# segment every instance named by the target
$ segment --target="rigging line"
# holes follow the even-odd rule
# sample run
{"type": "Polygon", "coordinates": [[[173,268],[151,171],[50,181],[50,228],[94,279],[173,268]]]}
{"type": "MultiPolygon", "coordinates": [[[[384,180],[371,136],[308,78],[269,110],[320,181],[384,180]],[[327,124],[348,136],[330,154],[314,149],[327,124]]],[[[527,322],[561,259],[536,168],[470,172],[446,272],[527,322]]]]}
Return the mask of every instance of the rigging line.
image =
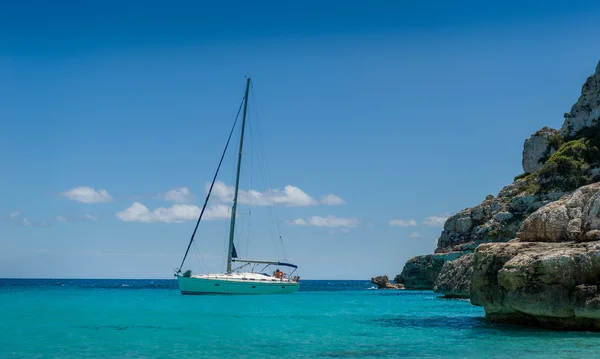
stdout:
{"type": "MultiPolygon", "coordinates": [[[[266,153],[264,147],[264,142],[262,137],[262,133],[260,129],[260,119],[258,113],[258,107],[255,100],[256,96],[255,91],[254,93],[253,83],[251,83],[252,97],[253,107],[255,111],[256,115],[257,131],[263,156],[263,164],[265,168],[265,172],[266,182],[271,189],[272,185],[270,179],[266,157],[266,153]]],[[[282,248],[285,260],[287,259],[287,255],[281,234],[281,229],[279,223],[278,215],[276,210],[277,209],[273,208],[272,212],[275,218],[275,224],[282,248]]]]}
{"type": "MultiPolygon", "coordinates": [[[[257,152],[260,156],[262,153],[262,161],[259,161],[259,168],[262,179],[265,185],[265,196],[267,200],[268,204],[267,212],[269,216],[269,229],[273,243],[273,247],[274,247],[277,253],[277,257],[279,257],[279,249],[277,246],[276,240],[277,234],[275,230],[275,226],[273,224],[273,217],[274,209],[272,208],[274,204],[272,200],[270,191],[272,187],[268,178],[268,172],[266,166],[266,156],[264,153],[264,145],[260,147],[260,141],[257,147],[257,152]]],[[[252,97],[254,111],[255,111],[257,119],[257,133],[260,137],[260,129],[258,121],[259,119],[258,112],[256,104],[255,95],[254,91],[252,86],[252,91],[253,99],[252,97]]]]}
{"type": "Polygon", "coordinates": [[[236,117],[228,138],[225,148],[223,152],[216,171],[214,176],[202,209],[196,224],[186,251],[179,268],[179,273],[182,268],[194,239],[196,233],[200,222],[207,205],[220,168],[221,166],[228,147],[233,133],[239,117],[245,97],[244,98],[240,104],[236,117]]]}
{"type": "Polygon", "coordinates": [[[252,88],[253,96],[253,105],[257,119],[257,135],[259,136],[258,147],[257,145],[259,155],[262,155],[261,160],[263,161],[259,161],[259,167],[262,179],[267,190],[265,194],[269,205],[268,206],[267,211],[269,215],[269,229],[275,250],[276,250],[277,257],[280,257],[279,248],[276,242],[276,237],[279,237],[274,224],[274,219],[276,212],[271,194],[271,190],[272,186],[268,174],[268,169],[266,163],[266,156],[264,148],[264,141],[263,143],[260,128],[259,117],[256,103],[254,91],[252,88]]]}
{"type": "Polygon", "coordinates": [[[201,270],[202,270],[202,265],[200,261],[201,259],[200,253],[197,247],[197,244],[194,242],[193,244],[194,250],[196,254],[196,259],[201,270]]]}
{"type": "Polygon", "coordinates": [[[196,258],[197,260],[201,270],[202,270],[202,266],[203,264],[207,271],[209,270],[209,266],[201,255],[196,242],[193,243],[193,244],[195,252],[196,252],[196,258]]]}
{"type": "MultiPolygon", "coordinates": [[[[228,242],[230,227],[230,221],[223,221],[224,227],[224,238],[228,240],[223,241],[222,256],[227,257],[228,247],[228,242]]],[[[233,203],[233,197],[229,198],[229,188],[227,184],[224,184],[226,189],[226,196],[223,200],[223,202],[226,202],[228,216],[229,220],[231,215],[231,210],[233,203]]],[[[232,165],[230,179],[229,183],[233,183],[235,176],[235,161],[231,161],[232,165]]],[[[239,138],[236,146],[239,147],[239,138]]]]}
{"type": "MultiPolygon", "coordinates": [[[[227,257],[228,243],[224,241],[223,242],[221,256],[221,258],[225,257],[225,258],[227,257]]],[[[225,233],[225,237],[228,238],[229,230],[229,225],[228,221],[224,221],[225,225],[226,224],[224,232],[225,233]]],[[[228,215],[229,214],[232,212],[228,211],[228,215]]]]}
{"type": "MultiPolygon", "coordinates": [[[[252,125],[252,121],[248,121],[249,127],[249,131],[251,147],[251,154],[250,167],[251,165],[250,174],[250,181],[249,190],[252,190],[253,186],[253,180],[254,158],[254,154],[255,148],[253,136],[252,125]]],[[[248,226],[247,230],[246,253],[246,258],[248,258],[249,240],[250,234],[251,218],[251,214],[252,196],[248,194],[248,226]]]]}

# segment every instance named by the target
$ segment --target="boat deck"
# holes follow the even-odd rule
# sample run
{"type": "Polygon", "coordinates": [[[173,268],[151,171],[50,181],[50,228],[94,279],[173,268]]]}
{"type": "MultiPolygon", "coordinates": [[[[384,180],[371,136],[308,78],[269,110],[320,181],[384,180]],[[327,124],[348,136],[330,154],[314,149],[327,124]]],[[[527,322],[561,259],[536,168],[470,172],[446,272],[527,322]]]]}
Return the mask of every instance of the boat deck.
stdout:
{"type": "Polygon", "coordinates": [[[288,278],[276,278],[270,275],[261,273],[249,272],[243,272],[241,273],[235,272],[227,274],[203,274],[193,275],[189,278],[205,279],[220,280],[226,281],[247,282],[256,282],[279,283],[296,283],[288,278]]]}

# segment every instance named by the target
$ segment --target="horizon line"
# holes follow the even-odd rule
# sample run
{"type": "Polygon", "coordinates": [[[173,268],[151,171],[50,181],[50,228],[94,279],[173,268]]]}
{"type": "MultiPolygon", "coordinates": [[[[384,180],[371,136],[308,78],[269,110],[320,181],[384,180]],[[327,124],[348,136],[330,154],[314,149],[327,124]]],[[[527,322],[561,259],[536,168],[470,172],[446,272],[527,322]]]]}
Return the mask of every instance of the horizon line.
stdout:
{"type": "MultiPolygon", "coordinates": [[[[21,279],[50,280],[54,279],[59,280],[176,280],[173,278],[83,278],[61,277],[0,277],[0,280],[9,279],[21,279]]],[[[370,281],[370,279],[303,279],[301,280],[324,281],[370,281]]]]}

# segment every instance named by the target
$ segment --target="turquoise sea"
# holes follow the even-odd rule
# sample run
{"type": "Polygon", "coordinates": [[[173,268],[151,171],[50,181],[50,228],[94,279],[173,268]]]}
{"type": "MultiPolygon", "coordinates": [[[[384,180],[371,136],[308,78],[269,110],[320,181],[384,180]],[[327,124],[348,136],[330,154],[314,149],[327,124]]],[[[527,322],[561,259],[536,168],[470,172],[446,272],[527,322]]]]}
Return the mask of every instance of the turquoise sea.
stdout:
{"type": "Polygon", "coordinates": [[[134,280],[0,279],[0,358],[330,358],[598,358],[600,333],[582,332],[560,332],[490,324],[484,321],[484,311],[465,300],[446,300],[431,292],[373,290],[368,281],[301,281],[302,291],[289,295],[235,296],[212,295],[200,296],[181,296],[173,280],[134,280]]]}

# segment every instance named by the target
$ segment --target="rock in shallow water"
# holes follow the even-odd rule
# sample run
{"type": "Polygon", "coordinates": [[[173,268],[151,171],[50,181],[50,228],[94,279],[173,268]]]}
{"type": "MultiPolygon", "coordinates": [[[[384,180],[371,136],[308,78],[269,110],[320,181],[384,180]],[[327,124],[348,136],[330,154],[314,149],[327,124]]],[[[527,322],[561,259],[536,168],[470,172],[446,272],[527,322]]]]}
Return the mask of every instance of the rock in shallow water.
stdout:
{"type": "Polygon", "coordinates": [[[484,307],[488,320],[497,322],[532,325],[538,325],[552,329],[571,329],[600,330],[600,294],[597,286],[600,281],[600,242],[577,243],[573,242],[553,243],[512,241],[507,243],[493,243],[480,245],[475,254],[471,288],[471,304],[484,307]]]}
{"type": "Polygon", "coordinates": [[[444,264],[433,288],[434,292],[444,294],[445,297],[450,298],[470,298],[470,292],[471,278],[473,270],[474,253],[469,253],[453,261],[449,261],[444,264]]]}
{"type": "Polygon", "coordinates": [[[401,283],[405,285],[406,289],[415,290],[431,290],[445,262],[456,259],[464,253],[456,252],[455,253],[439,254],[434,254],[415,257],[407,261],[401,274],[397,275],[394,280],[395,283],[401,283]]]}
{"type": "Polygon", "coordinates": [[[539,325],[553,329],[583,329],[600,331],[600,293],[598,289],[600,282],[600,242],[597,235],[600,231],[600,182],[577,189],[571,194],[541,208],[526,219],[517,239],[504,243],[490,243],[479,246],[475,252],[471,288],[471,303],[484,307],[488,319],[499,322],[539,325]]]}
{"type": "Polygon", "coordinates": [[[394,283],[390,283],[388,278],[387,275],[383,275],[385,276],[379,276],[372,278],[371,279],[371,283],[378,285],[378,289],[405,289],[403,284],[394,283]]]}

